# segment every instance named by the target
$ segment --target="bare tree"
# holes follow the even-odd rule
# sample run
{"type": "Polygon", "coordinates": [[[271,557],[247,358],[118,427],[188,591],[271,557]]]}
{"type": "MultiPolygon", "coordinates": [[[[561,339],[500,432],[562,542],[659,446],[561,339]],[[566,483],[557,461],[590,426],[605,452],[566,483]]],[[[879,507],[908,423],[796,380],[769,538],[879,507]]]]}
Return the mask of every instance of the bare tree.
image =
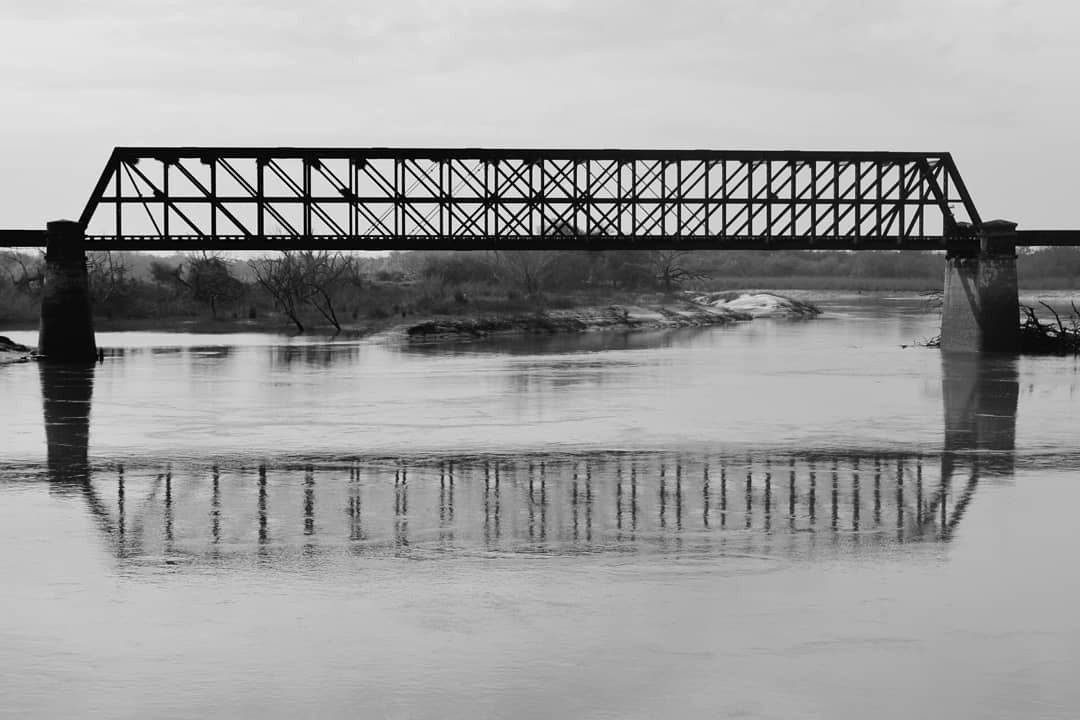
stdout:
{"type": "Polygon", "coordinates": [[[44,285],[45,266],[44,259],[44,254],[39,252],[37,256],[32,256],[19,252],[9,251],[0,256],[0,264],[14,288],[21,293],[29,297],[38,297],[44,285]]]}
{"type": "Polygon", "coordinates": [[[90,288],[94,304],[103,304],[116,295],[124,292],[128,287],[131,281],[128,275],[128,268],[124,257],[106,250],[87,253],[87,268],[90,288]]]}
{"type": "Polygon", "coordinates": [[[304,333],[304,326],[300,318],[300,311],[305,299],[305,287],[301,265],[295,251],[281,251],[280,256],[261,258],[249,261],[249,265],[252,269],[260,286],[272,297],[275,303],[295,325],[299,333],[304,333]]]}
{"type": "Polygon", "coordinates": [[[490,256],[496,277],[505,284],[518,288],[528,297],[540,297],[549,272],[561,255],[558,251],[492,251],[490,256]]]}
{"type": "Polygon", "coordinates": [[[686,260],[692,255],[689,251],[675,250],[658,250],[650,253],[649,263],[655,278],[665,292],[672,292],[675,287],[689,280],[700,279],[706,275],[690,268],[686,260]]]}
{"type": "Polygon", "coordinates": [[[358,281],[356,259],[339,252],[306,250],[302,251],[281,251],[280,256],[253,260],[249,262],[259,283],[268,293],[301,333],[305,330],[301,317],[302,306],[309,304],[340,333],[342,328],[335,305],[337,296],[342,288],[358,281]]]}
{"type": "Polygon", "coordinates": [[[218,253],[209,251],[188,254],[185,261],[172,270],[162,263],[156,263],[150,268],[155,281],[184,288],[195,301],[203,303],[209,306],[213,318],[216,320],[219,303],[238,300],[244,294],[244,284],[232,276],[228,263],[224,257],[218,253]]]}
{"type": "Polygon", "coordinates": [[[302,251],[300,259],[303,270],[302,277],[307,286],[306,298],[337,331],[341,332],[341,327],[334,305],[335,298],[342,287],[355,281],[356,277],[353,258],[340,252],[318,251],[302,251]]]}

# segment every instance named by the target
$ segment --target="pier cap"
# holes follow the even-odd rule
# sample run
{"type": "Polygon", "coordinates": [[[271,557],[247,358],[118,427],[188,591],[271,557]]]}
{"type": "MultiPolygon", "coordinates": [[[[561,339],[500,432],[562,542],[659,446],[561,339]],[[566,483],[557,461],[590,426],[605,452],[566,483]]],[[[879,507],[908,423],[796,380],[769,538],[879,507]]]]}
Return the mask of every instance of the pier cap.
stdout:
{"type": "Polygon", "coordinates": [[[83,244],[84,238],[84,229],[80,222],[64,219],[47,222],[46,228],[46,259],[61,259],[70,255],[76,259],[85,260],[83,244]]]}
{"type": "Polygon", "coordinates": [[[1016,249],[1016,233],[1017,223],[1001,219],[997,219],[983,222],[980,229],[980,250],[982,254],[1001,255],[1015,255],[1016,249]]]}

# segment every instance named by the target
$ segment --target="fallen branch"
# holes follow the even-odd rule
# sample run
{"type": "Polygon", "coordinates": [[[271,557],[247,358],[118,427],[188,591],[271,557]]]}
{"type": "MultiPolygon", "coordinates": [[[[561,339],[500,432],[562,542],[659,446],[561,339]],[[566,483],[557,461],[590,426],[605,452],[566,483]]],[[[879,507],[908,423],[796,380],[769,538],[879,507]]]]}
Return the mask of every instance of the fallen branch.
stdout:
{"type": "Polygon", "coordinates": [[[1066,327],[1059,313],[1044,301],[1038,302],[1054,316],[1056,325],[1040,322],[1033,308],[1025,305],[1021,306],[1026,317],[1020,328],[1020,345],[1021,353],[1040,354],[1080,354],[1080,315],[1074,303],[1071,303],[1074,313],[1070,327],[1066,327]]]}
{"type": "MultiPolygon", "coordinates": [[[[1024,317],[1020,325],[1020,354],[1080,354],[1080,310],[1074,302],[1070,302],[1073,312],[1069,327],[1065,323],[1060,314],[1044,301],[1038,302],[1054,316],[1055,324],[1041,322],[1031,306],[1021,305],[1024,317]]],[[[914,342],[914,346],[937,348],[941,347],[941,335],[914,342]]]]}

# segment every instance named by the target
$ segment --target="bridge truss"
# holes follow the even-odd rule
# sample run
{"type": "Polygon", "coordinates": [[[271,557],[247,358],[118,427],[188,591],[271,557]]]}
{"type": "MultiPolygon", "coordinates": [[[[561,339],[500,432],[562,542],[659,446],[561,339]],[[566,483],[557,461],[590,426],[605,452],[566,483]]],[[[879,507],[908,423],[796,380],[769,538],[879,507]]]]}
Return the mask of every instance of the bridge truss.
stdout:
{"type": "Polygon", "coordinates": [[[949,153],[655,150],[346,149],[159,147],[114,149],[81,216],[90,249],[111,250],[468,249],[938,249],[973,240],[982,221],[949,153]]]}

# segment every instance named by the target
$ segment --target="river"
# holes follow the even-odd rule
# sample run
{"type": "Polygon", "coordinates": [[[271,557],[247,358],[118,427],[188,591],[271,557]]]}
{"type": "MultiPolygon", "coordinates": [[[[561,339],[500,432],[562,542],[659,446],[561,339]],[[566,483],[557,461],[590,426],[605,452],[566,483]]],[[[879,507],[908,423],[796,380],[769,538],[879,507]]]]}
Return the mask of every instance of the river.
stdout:
{"type": "MultiPolygon", "coordinates": [[[[1075,417],[1080,411],[1080,363],[1074,358],[951,357],[910,343],[937,334],[937,318],[916,298],[834,298],[815,321],[757,320],[725,327],[415,344],[393,337],[341,340],[270,335],[98,334],[106,359],[92,370],[20,364],[0,368],[0,717],[746,718],[1075,717],[1080,713],[1080,631],[1076,509],[1080,502],[1075,417]]],[[[18,342],[34,342],[32,333],[6,333],[18,342]]]]}

